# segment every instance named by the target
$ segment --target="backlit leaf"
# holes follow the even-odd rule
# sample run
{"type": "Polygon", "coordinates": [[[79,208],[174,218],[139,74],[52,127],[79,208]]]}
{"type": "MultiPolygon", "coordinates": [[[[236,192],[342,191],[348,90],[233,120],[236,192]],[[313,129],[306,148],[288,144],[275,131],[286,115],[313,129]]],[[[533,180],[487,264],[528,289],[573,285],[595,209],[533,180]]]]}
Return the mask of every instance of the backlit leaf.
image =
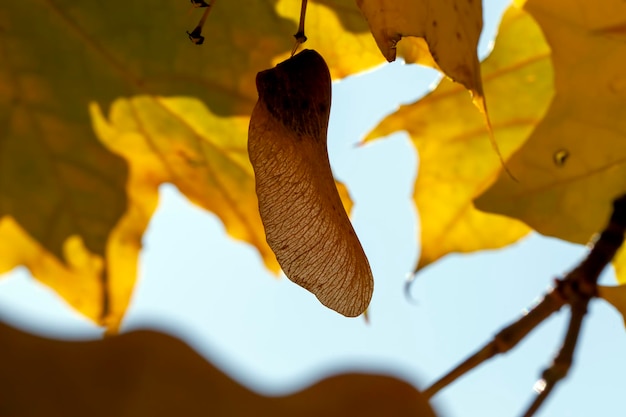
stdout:
{"type": "Polygon", "coordinates": [[[86,44],[82,31],[73,24],[80,16],[75,9],[62,8],[56,3],[36,3],[24,2],[4,2],[0,9],[0,211],[1,271],[6,271],[18,265],[24,264],[44,282],[58,289],[59,293],[94,320],[109,315],[108,295],[108,274],[104,259],[109,235],[127,208],[125,189],[127,166],[122,159],[108,151],[97,140],[91,129],[86,105],[95,94],[107,101],[114,90],[124,90],[129,82],[95,45],[86,44]]]}
{"type": "Polygon", "coordinates": [[[612,200],[626,191],[626,78],[624,70],[626,63],[626,35],[618,29],[626,23],[626,3],[618,0],[607,0],[591,3],[583,1],[529,0],[523,7],[536,19],[552,49],[556,94],[546,115],[521,149],[506,163],[519,181],[513,181],[504,174],[475,202],[480,209],[520,219],[540,233],[578,243],[585,243],[602,228],[611,211],[612,200]]]}
{"type": "MultiPolygon", "coordinates": [[[[108,282],[104,280],[104,269],[103,258],[90,252],[85,246],[81,238],[77,235],[72,235],[65,240],[62,249],[63,261],[53,255],[38,242],[34,239],[10,216],[6,216],[0,219],[0,252],[6,256],[0,256],[0,272],[6,272],[18,265],[27,265],[33,275],[37,276],[40,281],[53,288],[69,303],[88,317],[98,321],[104,320],[103,309],[111,313],[110,298],[106,298],[111,292],[111,287],[108,282]]],[[[130,292],[121,298],[128,300],[130,292]]],[[[110,278],[110,274],[105,275],[110,278]]]]}
{"type": "Polygon", "coordinates": [[[425,0],[412,1],[406,0],[391,1],[385,0],[357,0],[357,3],[368,22],[379,49],[388,61],[395,61],[397,44],[403,38],[409,37],[402,42],[414,42],[410,37],[423,38],[429,49],[423,48],[422,40],[412,47],[404,47],[409,62],[431,63],[435,62],[444,73],[453,80],[460,83],[477,95],[482,96],[482,88],[479,63],[477,55],[477,46],[482,28],[482,2],[478,1],[455,0],[451,1],[425,0]]]}
{"type": "MultiPolygon", "coordinates": [[[[402,130],[408,132],[419,153],[419,169],[414,191],[414,199],[419,212],[421,229],[421,257],[416,269],[422,268],[451,252],[469,252],[482,249],[497,248],[513,242],[528,233],[529,229],[520,222],[501,216],[484,213],[475,209],[472,200],[494,181],[502,167],[488,140],[488,133],[482,117],[465,97],[464,88],[444,79],[434,91],[415,103],[403,106],[385,119],[366,137],[366,142],[402,130]]],[[[504,15],[493,52],[482,64],[485,92],[491,104],[492,127],[503,155],[508,156],[521,145],[543,115],[552,96],[552,71],[550,63],[550,51],[532,18],[516,7],[511,7],[504,15]]]]}
{"type": "MultiPolygon", "coordinates": [[[[246,135],[249,115],[256,100],[255,74],[284,59],[292,48],[299,12],[294,1],[264,2],[217,2],[203,30],[206,42],[200,47],[188,41],[185,31],[192,29],[200,15],[180,0],[134,1],[109,0],[106,4],[58,0],[42,3],[29,0],[3,3],[0,7],[0,238],[0,273],[25,264],[37,279],[55,289],[65,300],[92,320],[116,328],[131,296],[142,235],[158,202],[157,187],[163,182],[172,182],[193,202],[218,214],[230,235],[256,245],[269,268],[277,270],[276,260],[266,244],[256,207],[252,171],[246,156],[246,135]]],[[[309,2],[307,29],[308,42],[323,53],[335,78],[374,66],[382,61],[366,24],[354,2],[338,1],[309,2]]]]}

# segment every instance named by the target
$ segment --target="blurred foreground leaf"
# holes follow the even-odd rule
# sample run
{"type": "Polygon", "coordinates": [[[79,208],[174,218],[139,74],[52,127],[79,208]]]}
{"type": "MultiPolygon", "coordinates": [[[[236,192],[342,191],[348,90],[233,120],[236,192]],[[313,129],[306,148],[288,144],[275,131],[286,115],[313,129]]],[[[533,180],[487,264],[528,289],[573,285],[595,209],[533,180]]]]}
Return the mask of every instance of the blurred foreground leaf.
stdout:
{"type": "Polygon", "coordinates": [[[25,333],[0,323],[0,352],[4,360],[0,361],[0,415],[7,417],[48,417],[88,416],[92,417],[181,416],[264,416],[272,417],[291,416],[409,416],[434,417],[434,413],[426,401],[416,389],[404,382],[387,376],[352,373],[329,377],[302,391],[281,397],[264,397],[245,388],[224,374],[182,342],[164,334],[145,330],[110,337],[103,340],[70,342],[47,339],[25,333]]]}

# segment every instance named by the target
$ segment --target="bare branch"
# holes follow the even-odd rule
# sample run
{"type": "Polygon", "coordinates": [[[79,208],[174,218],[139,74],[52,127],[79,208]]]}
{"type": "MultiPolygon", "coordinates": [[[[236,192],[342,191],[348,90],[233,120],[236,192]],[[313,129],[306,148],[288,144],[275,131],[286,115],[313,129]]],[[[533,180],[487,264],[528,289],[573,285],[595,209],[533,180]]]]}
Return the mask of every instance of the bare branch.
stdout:
{"type": "Polygon", "coordinates": [[[494,339],[424,391],[427,398],[431,398],[439,391],[475,367],[497,355],[508,351],[514,347],[538,325],[566,304],[571,308],[571,314],[567,332],[561,348],[550,367],[543,372],[542,378],[535,386],[538,393],[523,417],[531,417],[540,407],[559,381],[566,377],[571,365],[588,304],[592,298],[597,296],[597,283],[599,275],[613,258],[623,243],[626,229],[626,194],[614,201],[612,214],[608,224],[596,241],[585,259],[562,279],[555,281],[556,287],[546,294],[544,298],[524,316],[498,333],[494,339]]]}
{"type": "Polygon", "coordinates": [[[548,292],[541,301],[526,314],[516,321],[502,330],[487,344],[482,348],[424,391],[424,395],[428,398],[432,397],[439,391],[475,367],[497,355],[509,351],[514,347],[538,325],[553,313],[557,311],[565,304],[566,300],[561,295],[558,287],[548,292]]]}

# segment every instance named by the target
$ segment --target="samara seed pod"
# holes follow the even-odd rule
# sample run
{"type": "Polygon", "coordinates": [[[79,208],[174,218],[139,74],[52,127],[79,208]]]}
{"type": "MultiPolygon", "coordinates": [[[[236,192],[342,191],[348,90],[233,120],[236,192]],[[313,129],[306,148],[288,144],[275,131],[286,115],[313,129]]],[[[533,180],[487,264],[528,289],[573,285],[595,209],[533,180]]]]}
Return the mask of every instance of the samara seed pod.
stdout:
{"type": "Polygon", "coordinates": [[[287,277],[314,294],[324,305],[346,316],[358,316],[366,310],[373,292],[373,278],[368,261],[340,199],[331,170],[327,149],[327,133],[331,101],[331,80],[328,68],[323,58],[314,50],[305,50],[273,68],[259,73],[256,80],[259,98],[251,117],[248,141],[249,156],[254,169],[260,213],[268,243],[287,277]]]}

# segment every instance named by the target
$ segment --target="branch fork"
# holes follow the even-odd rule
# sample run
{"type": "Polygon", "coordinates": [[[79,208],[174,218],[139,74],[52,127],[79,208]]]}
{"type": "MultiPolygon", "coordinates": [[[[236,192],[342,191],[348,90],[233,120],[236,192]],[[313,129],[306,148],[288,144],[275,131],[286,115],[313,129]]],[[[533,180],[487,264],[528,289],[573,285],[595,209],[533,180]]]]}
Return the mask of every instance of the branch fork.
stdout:
{"type": "Polygon", "coordinates": [[[623,243],[626,230],[626,195],[614,200],[612,213],[609,223],[595,241],[586,258],[562,279],[556,279],[554,287],[545,294],[542,300],[527,313],[515,322],[501,330],[492,340],[424,391],[424,395],[429,398],[461,376],[492,357],[510,350],[548,317],[566,305],[570,308],[570,318],[567,331],[561,347],[550,366],[543,371],[541,379],[534,385],[537,395],[522,416],[531,417],[540,407],[559,381],[566,377],[571,366],[580,331],[590,300],[597,296],[597,283],[599,275],[613,258],[623,243]]]}

